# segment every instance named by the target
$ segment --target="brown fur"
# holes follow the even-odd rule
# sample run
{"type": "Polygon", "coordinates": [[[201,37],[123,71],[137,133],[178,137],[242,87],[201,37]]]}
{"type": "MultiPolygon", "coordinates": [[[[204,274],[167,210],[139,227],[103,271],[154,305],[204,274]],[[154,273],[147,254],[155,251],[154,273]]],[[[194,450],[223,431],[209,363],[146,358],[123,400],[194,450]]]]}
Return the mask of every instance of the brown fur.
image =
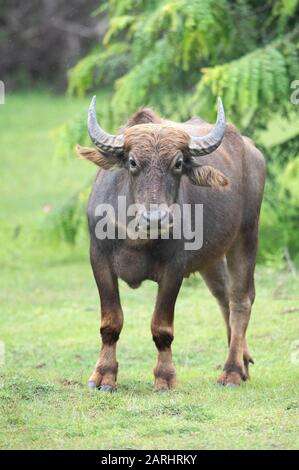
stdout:
{"type": "Polygon", "coordinates": [[[173,156],[174,149],[180,150],[185,153],[188,151],[189,135],[184,131],[175,127],[157,124],[144,124],[142,125],[138,124],[125,130],[125,148],[127,152],[130,152],[132,148],[142,158],[153,158],[158,157],[162,159],[168,159],[173,156]]]}
{"type": "Polygon", "coordinates": [[[128,120],[126,124],[123,128],[123,130],[130,127],[140,124],[153,123],[160,123],[163,121],[162,120],[152,109],[148,108],[142,108],[139,110],[128,120]]]}
{"type": "Polygon", "coordinates": [[[189,175],[191,181],[195,184],[202,186],[216,187],[219,188],[227,187],[229,184],[228,178],[224,174],[218,170],[208,165],[203,165],[205,166],[200,166],[193,168],[189,175]]]}
{"type": "Polygon", "coordinates": [[[111,169],[111,168],[119,163],[118,159],[114,157],[115,158],[111,157],[108,159],[96,149],[88,147],[84,147],[78,144],[76,146],[76,151],[79,157],[79,158],[88,160],[100,167],[107,170],[111,169]]]}

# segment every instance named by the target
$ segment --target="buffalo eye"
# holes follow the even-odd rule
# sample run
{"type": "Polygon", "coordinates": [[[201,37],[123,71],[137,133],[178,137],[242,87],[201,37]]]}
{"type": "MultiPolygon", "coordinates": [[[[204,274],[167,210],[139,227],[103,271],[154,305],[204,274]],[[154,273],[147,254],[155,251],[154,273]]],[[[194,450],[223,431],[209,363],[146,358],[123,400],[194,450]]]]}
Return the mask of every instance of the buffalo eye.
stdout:
{"type": "Polygon", "coordinates": [[[136,171],[137,169],[137,164],[135,160],[131,157],[129,159],[129,166],[132,171],[136,171]]]}
{"type": "Polygon", "coordinates": [[[174,167],[174,170],[176,173],[181,172],[183,166],[183,162],[182,158],[179,158],[175,163],[173,169],[174,167]]]}

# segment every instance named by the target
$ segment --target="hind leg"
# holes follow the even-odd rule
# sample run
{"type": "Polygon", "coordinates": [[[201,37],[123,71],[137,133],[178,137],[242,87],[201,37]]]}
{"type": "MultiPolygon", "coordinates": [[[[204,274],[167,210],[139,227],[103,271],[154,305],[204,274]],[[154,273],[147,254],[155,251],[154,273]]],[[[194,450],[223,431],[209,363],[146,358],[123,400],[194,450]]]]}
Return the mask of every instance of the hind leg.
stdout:
{"type": "Polygon", "coordinates": [[[226,258],[224,258],[219,261],[201,271],[201,274],[206,284],[210,291],[216,299],[219,305],[226,325],[228,346],[230,345],[231,330],[229,322],[230,313],[229,304],[229,277],[227,267],[226,258]]]}
{"type": "Polygon", "coordinates": [[[254,272],[256,259],[257,241],[257,228],[240,234],[227,255],[227,261],[229,277],[229,307],[230,311],[229,320],[229,325],[231,333],[228,356],[222,373],[217,382],[224,385],[238,385],[249,378],[249,363],[253,361],[248,349],[246,338],[246,333],[255,296],[254,279],[254,272]]]}
{"type": "MultiPolygon", "coordinates": [[[[230,348],[231,337],[230,314],[230,291],[229,272],[227,266],[226,257],[205,269],[201,274],[207,286],[219,304],[226,326],[228,346],[230,348]]],[[[245,336],[243,344],[243,359],[246,378],[249,378],[249,363],[253,363],[253,360],[248,348],[247,342],[245,336]]],[[[250,294],[251,304],[254,300],[254,288],[250,294]]]]}

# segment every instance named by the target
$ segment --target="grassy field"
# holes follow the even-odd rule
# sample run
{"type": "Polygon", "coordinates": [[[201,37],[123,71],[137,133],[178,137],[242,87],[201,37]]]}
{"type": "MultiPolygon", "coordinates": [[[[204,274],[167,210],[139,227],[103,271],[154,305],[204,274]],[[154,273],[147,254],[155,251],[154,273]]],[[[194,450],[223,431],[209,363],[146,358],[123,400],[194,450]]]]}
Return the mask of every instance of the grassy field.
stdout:
{"type": "Polygon", "coordinates": [[[0,243],[1,265],[0,339],[5,344],[5,361],[0,370],[0,449],[49,449],[53,448],[98,449],[294,449],[299,447],[299,355],[292,348],[299,337],[298,280],[285,272],[274,272],[270,267],[258,267],[257,272],[257,297],[249,330],[249,343],[256,363],[251,369],[252,380],[239,388],[221,388],[215,384],[226,355],[225,331],[216,303],[199,278],[188,280],[182,288],[177,304],[175,326],[174,357],[180,382],[176,391],[154,395],[152,370],[155,363],[155,350],[150,333],[150,321],[156,290],[154,283],[146,282],[137,290],[131,290],[122,283],[121,293],[125,316],[125,324],[118,347],[119,372],[119,389],[115,394],[89,393],[85,384],[96,360],[98,349],[98,299],[88,260],[88,239],[82,235],[75,249],[49,240],[41,229],[46,218],[44,206],[54,208],[92,177],[95,168],[76,159],[65,161],[53,160],[53,130],[88,103],[39,93],[30,95],[8,96],[5,106],[0,106],[1,152],[0,243]]]}

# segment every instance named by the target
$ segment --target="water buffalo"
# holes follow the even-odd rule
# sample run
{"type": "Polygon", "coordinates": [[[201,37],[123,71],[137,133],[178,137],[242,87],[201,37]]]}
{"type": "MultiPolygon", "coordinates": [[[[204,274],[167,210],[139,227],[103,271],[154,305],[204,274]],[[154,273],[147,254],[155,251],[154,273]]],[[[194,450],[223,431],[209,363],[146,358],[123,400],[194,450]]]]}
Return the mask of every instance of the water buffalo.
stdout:
{"type": "MultiPolygon", "coordinates": [[[[96,178],[88,204],[88,219],[91,242],[90,247],[90,259],[101,302],[101,332],[102,344],[99,358],[88,384],[106,391],[115,390],[118,366],[116,358],[116,346],[123,324],[123,316],[118,287],[118,278],[122,279],[132,287],[138,287],[143,280],[149,279],[158,282],[158,292],[151,324],[152,335],[158,352],[157,364],[154,370],[155,390],[160,391],[173,388],[176,384],[176,374],[171,351],[175,304],[183,279],[194,272],[199,272],[219,304],[226,324],[228,343],[228,355],[218,383],[225,385],[239,385],[249,377],[248,368],[253,361],[246,340],[246,332],[255,295],[254,276],[258,237],[259,214],[263,194],[265,175],[265,164],[263,156],[250,139],[241,135],[233,125],[225,123],[223,106],[219,97],[217,123],[213,126],[197,116],[182,124],[162,119],[150,109],[144,108],[135,113],[119,133],[114,136],[104,131],[97,122],[94,96],[88,112],[88,131],[96,148],[77,146],[77,151],[80,156],[93,162],[101,168],[96,178]],[[127,207],[132,204],[141,204],[143,210],[135,211],[136,230],[147,234],[151,222],[157,222],[159,227],[158,236],[153,239],[148,236],[136,239],[120,236],[106,238],[97,236],[98,208],[102,205],[109,205],[117,211],[119,196],[125,197],[127,207]],[[179,239],[172,236],[174,205],[182,207],[186,204],[203,207],[202,246],[197,249],[186,249],[184,235],[179,239]],[[162,229],[164,218],[170,233],[169,239],[164,238],[162,229]]],[[[193,217],[190,223],[194,225],[193,217]]]]}

